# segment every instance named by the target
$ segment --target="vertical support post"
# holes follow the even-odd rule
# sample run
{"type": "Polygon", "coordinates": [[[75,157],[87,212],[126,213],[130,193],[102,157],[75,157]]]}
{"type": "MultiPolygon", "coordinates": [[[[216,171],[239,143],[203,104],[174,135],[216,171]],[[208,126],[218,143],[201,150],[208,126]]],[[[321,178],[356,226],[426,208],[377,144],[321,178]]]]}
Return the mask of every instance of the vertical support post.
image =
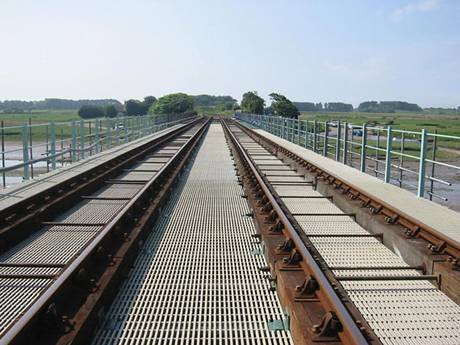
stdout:
{"type": "Polygon", "coordinates": [[[365,123],[362,128],[362,135],[361,154],[360,172],[365,172],[366,168],[366,156],[367,136],[367,124],[365,123]]]}
{"type": "Polygon", "coordinates": [[[377,143],[375,153],[376,166],[375,170],[375,176],[378,177],[379,161],[379,157],[380,139],[380,130],[377,130],[377,143]]]}
{"type": "Polygon", "coordinates": [[[323,156],[327,157],[328,151],[328,137],[329,125],[327,120],[325,123],[324,146],[323,147],[323,156]]]}
{"type": "MultiPolygon", "coordinates": [[[[434,133],[433,144],[432,161],[435,162],[436,160],[437,142],[437,138],[436,133],[437,135],[437,130],[435,130],[434,133]]],[[[433,179],[430,179],[430,190],[429,199],[431,200],[433,199],[434,187],[434,183],[433,179]]],[[[435,175],[435,168],[436,164],[434,163],[432,163],[431,168],[431,177],[434,177],[435,175]]]]}
{"type": "Polygon", "coordinates": [[[85,150],[84,152],[85,144],[85,132],[84,121],[82,118],[80,121],[80,158],[83,159],[85,158],[85,150]]]}
{"type": "Polygon", "coordinates": [[[129,141],[128,136],[128,125],[126,117],[125,116],[123,121],[125,142],[126,143],[129,141]]]}
{"type": "Polygon", "coordinates": [[[55,123],[53,122],[51,122],[49,126],[50,130],[50,146],[51,160],[51,164],[52,170],[55,170],[56,168],[56,134],[55,123]]]}
{"type": "Polygon", "coordinates": [[[341,147],[340,143],[341,137],[341,123],[339,120],[337,123],[337,132],[336,149],[336,161],[339,162],[340,162],[340,153],[341,147]]]}
{"type": "Polygon", "coordinates": [[[305,121],[305,134],[304,138],[305,142],[304,143],[304,147],[307,148],[308,146],[308,121],[309,120],[305,121]]]}
{"type": "Polygon", "coordinates": [[[77,140],[76,125],[75,121],[72,121],[71,128],[72,136],[71,159],[72,163],[76,161],[77,159],[76,151],[77,147],[77,140]]]}
{"type": "Polygon", "coordinates": [[[29,173],[29,157],[28,136],[28,128],[27,124],[23,124],[21,134],[23,150],[23,177],[26,181],[30,178],[29,173]]]}
{"type": "Polygon", "coordinates": [[[313,130],[313,150],[316,154],[317,150],[317,120],[314,120],[313,125],[314,123],[313,130]]]}
{"type": "Polygon", "coordinates": [[[113,119],[115,120],[116,132],[116,138],[117,136],[116,140],[118,146],[120,143],[120,132],[119,123],[117,118],[113,119]]]}
{"type": "Polygon", "coordinates": [[[95,144],[96,142],[95,148],[96,154],[100,152],[101,151],[100,140],[100,119],[98,118],[96,118],[95,123],[95,144]]]}
{"type": "Polygon", "coordinates": [[[418,187],[417,196],[422,198],[424,197],[425,185],[425,175],[426,165],[427,143],[427,134],[425,129],[422,129],[421,138],[420,159],[419,166],[418,187]]]}
{"type": "Polygon", "coordinates": [[[400,165],[399,174],[399,187],[402,187],[403,177],[404,176],[403,171],[401,168],[403,167],[404,159],[403,155],[404,153],[405,136],[405,132],[403,131],[402,130],[401,137],[401,141],[400,154],[400,158],[399,167],[400,165]]]}
{"type": "Polygon", "coordinates": [[[107,125],[107,147],[109,150],[112,146],[112,134],[111,121],[108,117],[106,121],[107,125]]]}
{"type": "MultiPolygon", "coordinates": [[[[29,118],[29,156],[30,160],[33,160],[33,144],[32,127],[32,121],[30,116],[29,118]]],[[[30,171],[31,177],[33,180],[34,176],[34,167],[32,162],[30,166],[30,171]]]]}
{"type": "Polygon", "coordinates": [[[386,183],[390,183],[391,179],[391,166],[392,152],[391,154],[392,148],[392,141],[393,139],[392,134],[392,130],[391,126],[388,126],[387,131],[387,139],[386,152],[385,171],[384,180],[386,183]]]}
{"type": "MultiPolygon", "coordinates": [[[[5,168],[5,151],[4,128],[4,122],[5,121],[1,120],[1,139],[2,157],[2,168],[5,168]]],[[[6,174],[4,170],[2,173],[3,187],[6,187],[6,174]]]]}
{"type": "Polygon", "coordinates": [[[346,121],[344,124],[344,137],[343,154],[343,164],[347,165],[348,145],[348,124],[346,121]]]}

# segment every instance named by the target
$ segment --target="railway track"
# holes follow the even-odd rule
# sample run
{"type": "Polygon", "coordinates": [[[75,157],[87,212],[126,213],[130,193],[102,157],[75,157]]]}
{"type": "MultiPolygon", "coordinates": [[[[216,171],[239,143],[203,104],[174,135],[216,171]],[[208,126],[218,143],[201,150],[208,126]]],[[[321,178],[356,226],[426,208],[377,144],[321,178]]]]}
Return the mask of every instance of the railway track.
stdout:
{"type": "Polygon", "coordinates": [[[211,122],[200,119],[178,127],[152,140],[91,168],[51,189],[46,190],[0,212],[5,221],[0,230],[0,344],[171,344],[403,344],[460,344],[460,307],[437,288],[437,276],[424,274],[422,267],[410,266],[383,244],[381,235],[370,233],[355,221],[354,214],[345,212],[334,203],[336,197],[324,196],[316,190],[317,182],[292,166],[289,156],[273,143],[234,121],[211,122]]]}
{"type": "Polygon", "coordinates": [[[224,126],[236,157],[249,202],[253,205],[254,217],[259,229],[260,236],[266,246],[265,254],[271,264],[267,268],[276,284],[283,306],[291,311],[291,329],[294,340],[299,343],[313,343],[378,344],[460,344],[460,307],[436,287],[436,276],[424,275],[419,267],[412,267],[383,245],[378,235],[370,233],[356,223],[353,214],[346,213],[334,204],[330,197],[325,197],[315,190],[315,181],[306,179],[304,175],[280,158],[276,143],[265,141],[262,137],[233,121],[225,121],[224,126]]]}
{"type": "Polygon", "coordinates": [[[149,231],[154,217],[168,197],[168,193],[206,130],[209,121],[198,119],[168,132],[101,164],[54,188],[43,192],[2,211],[2,218],[6,220],[0,230],[0,242],[4,250],[0,256],[0,344],[48,344],[87,343],[86,337],[92,330],[101,308],[111,299],[137,254],[138,248],[149,231]]]}

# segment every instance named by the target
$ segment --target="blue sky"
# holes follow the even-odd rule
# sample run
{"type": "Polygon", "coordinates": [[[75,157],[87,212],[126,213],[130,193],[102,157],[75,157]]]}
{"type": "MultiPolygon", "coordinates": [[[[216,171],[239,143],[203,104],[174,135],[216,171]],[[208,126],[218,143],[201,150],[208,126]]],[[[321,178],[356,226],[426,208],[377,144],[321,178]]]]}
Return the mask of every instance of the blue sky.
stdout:
{"type": "Polygon", "coordinates": [[[0,0],[0,99],[41,99],[47,97],[76,98],[116,98],[122,100],[179,91],[194,94],[229,94],[239,99],[246,90],[257,90],[265,99],[271,91],[279,92],[296,101],[344,101],[357,105],[364,100],[407,100],[425,106],[460,106],[460,0],[389,0],[359,1],[347,0],[309,1],[305,0],[187,1],[172,0],[156,1],[108,1],[0,0]]]}

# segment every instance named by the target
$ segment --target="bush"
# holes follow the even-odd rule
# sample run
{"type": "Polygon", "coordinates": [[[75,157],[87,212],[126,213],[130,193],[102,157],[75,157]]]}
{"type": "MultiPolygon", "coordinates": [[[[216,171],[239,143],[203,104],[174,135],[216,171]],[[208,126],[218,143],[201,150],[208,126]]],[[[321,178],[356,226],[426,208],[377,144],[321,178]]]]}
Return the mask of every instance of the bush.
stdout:
{"type": "Polygon", "coordinates": [[[91,118],[104,117],[105,113],[104,109],[98,106],[90,105],[85,105],[81,106],[78,112],[78,114],[81,118],[86,119],[91,118]]]}

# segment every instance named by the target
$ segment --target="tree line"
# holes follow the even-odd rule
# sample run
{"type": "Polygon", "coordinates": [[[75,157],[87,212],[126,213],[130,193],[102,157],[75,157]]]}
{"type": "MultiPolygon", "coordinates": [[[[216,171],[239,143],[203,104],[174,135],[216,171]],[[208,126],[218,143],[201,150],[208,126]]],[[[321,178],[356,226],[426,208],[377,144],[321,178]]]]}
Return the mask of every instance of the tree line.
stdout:
{"type": "Polygon", "coordinates": [[[47,99],[36,101],[8,100],[0,101],[0,110],[4,112],[18,113],[35,110],[69,110],[78,109],[84,105],[94,105],[103,107],[111,105],[122,108],[124,106],[118,100],[112,99],[86,99],[76,100],[52,98],[45,98],[47,99]]]}

